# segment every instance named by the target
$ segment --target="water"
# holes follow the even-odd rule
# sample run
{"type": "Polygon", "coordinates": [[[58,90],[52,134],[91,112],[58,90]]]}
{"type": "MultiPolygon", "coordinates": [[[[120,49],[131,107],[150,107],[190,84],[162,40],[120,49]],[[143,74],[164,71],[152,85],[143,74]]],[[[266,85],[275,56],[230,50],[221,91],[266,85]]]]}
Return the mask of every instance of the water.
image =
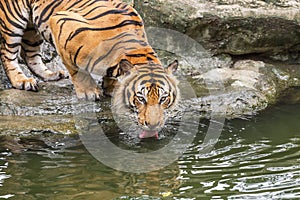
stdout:
{"type": "MultiPolygon", "coordinates": [[[[102,164],[89,154],[80,141],[79,137],[74,135],[65,135],[45,131],[33,133],[31,137],[23,137],[25,135],[1,136],[0,141],[0,199],[124,199],[183,199],[300,199],[300,126],[299,119],[300,105],[282,105],[271,109],[252,118],[227,121],[218,143],[211,152],[204,154],[199,152],[208,125],[208,121],[202,121],[197,137],[186,153],[175,162],[158,171],[136,174],[117,171],[102,164]]],[[[134,143],[135,148],[152,148],[165,142],[165,138],[158,141],[154,140],[145,141],[138,144],[134,143]]],[[[108,134],[115,143],[123,138],[116,135],[108,134]]],[[[124,147],[127,143],[119,142],[124,147]]]]}

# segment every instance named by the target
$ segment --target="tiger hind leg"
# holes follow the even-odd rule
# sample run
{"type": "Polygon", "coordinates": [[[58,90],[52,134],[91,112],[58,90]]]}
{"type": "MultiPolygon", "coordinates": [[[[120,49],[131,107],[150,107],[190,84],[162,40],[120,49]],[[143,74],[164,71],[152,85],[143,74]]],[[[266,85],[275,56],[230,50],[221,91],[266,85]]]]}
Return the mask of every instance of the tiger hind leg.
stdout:
{"type": "Polygon", "coordinates": [[[36,75],[43,79],[45,81],[53,81],[58,80],[65,77],[65,73],[61,70],[57,72],[54,72],[48,69],[42,60],[41,51],[42,46],[43,42],[43,39],[39,33],[33,28],[27,28],[24,32],[24,34],[22,40],[22,56],[30,70],[36,75]]]}

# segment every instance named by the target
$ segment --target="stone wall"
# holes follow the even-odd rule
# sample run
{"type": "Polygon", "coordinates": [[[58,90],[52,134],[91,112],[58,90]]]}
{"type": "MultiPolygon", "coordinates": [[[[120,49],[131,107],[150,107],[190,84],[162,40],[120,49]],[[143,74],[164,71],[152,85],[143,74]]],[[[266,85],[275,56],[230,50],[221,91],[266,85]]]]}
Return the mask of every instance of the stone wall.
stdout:
{"type": "Polygon", "coordinates": [[[226,53],[232,55],[259,54],[285,61],[289,59],[295,61],[298,57],[298,53],[300,49],[300,1],[294,1],[273,0],[265,1],[239,0],[210,0],[206,1],[200,0],[135,0],[135,7],[139,12],[143,18],[147,26],[153,26],[166,27],[177,30],[190,36],[201,44],[208,50],[215,54],[219,54],[226,53]]]}

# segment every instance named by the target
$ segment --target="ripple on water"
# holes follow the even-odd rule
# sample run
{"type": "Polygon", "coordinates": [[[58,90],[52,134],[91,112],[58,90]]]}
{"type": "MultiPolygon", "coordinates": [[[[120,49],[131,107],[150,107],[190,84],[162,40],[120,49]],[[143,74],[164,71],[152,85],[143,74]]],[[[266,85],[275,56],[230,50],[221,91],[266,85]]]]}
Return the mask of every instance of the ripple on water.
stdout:
{"type": "MultiPolygon", "coordinates": [[[[0,152],[0,187],[3,187],[4,182],[8,179],[11,178],[11,175],[6,173],[5,170],[8,166],[8,162],[6,161],[6,157],[11,155],[11,153],[6,151],[2,152],[0,152]]],[[[0,199],[6,199],[10,198],[14,196],[13,194],[7,194],[7,193],[0,190],[0,199]]]]}
{"type": "Polygon", "coordinates": [[[300,198],[300,146],[299,135],[292,137],[288,136],[283,140],[274,142],[272,137],[268,138],[260,135],[260,139],[253,142],[249,141],[250,136],[248,131],[244,128],[243,132],[236,133],[234,138],[228,137],[228,133],[233,134],[236,130],[226,131],[220,139],[215,147],[211,152],[203,154],[199,153],[199,148],[201,151],[201,144],[192,146],[179,162],[181,173],[180,177],[184,182],[182,188],[188,188],[188,190],[182,190],[179,196],[203,198],[208,197],[212,198],[245,199],[300,198]]]}

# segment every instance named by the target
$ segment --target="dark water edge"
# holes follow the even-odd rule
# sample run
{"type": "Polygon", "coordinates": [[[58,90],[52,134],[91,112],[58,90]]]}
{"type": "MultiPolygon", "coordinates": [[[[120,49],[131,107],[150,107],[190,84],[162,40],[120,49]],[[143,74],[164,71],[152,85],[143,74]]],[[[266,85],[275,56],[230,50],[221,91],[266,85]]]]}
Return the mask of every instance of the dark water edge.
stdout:
{"type": "MultiPolygon", "coordinates": [[[[299,120],[300,104],[275,106],[249,119],[239,119],[227,121],[220,137],[213,150],[207,153],[201,153],[201,146],[209,124],[205,119],[200,122],[199,131],[193,143],[184,154],[175,162],[160,170],[147,173],[135,174],[114,170],[97,161],[83,146],[78,135],[47,131],[42,129],[31,132],[31,137],[25,137],[24,132],[20,131],[19,134],[5,135],[0,135],[0,199],[135,199],[285,199],[300,199],[300,125],[299,120]]],[[[150,149],[163,144],[167,138],[134,142],[134,147],[138,149],[150,149]]],[[[126,143],[123,136],[107,134],[110,139],[126,149],[126,143]]]]}

